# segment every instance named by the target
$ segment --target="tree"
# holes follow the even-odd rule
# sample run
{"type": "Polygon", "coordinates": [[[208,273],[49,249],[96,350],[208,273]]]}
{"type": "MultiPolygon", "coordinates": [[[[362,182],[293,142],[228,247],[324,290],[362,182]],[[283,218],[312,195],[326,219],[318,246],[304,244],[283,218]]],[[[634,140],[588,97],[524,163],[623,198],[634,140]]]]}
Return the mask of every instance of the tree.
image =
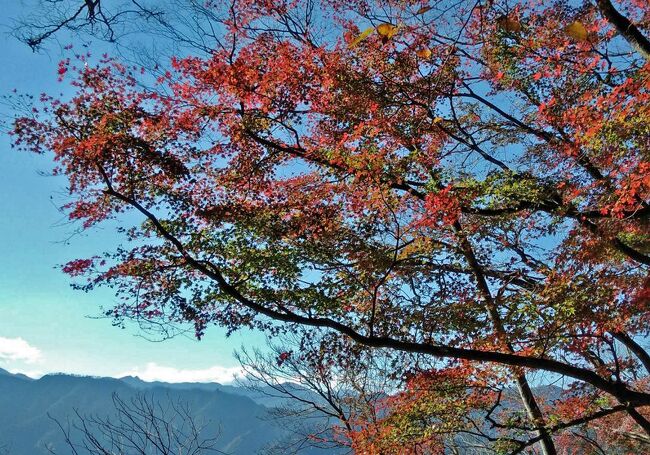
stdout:
{"type": "MultiPolygon", "coordinates": [[[[79,411],[75,411],[75,421],[66,425],[52,417],[63,432],[69,453],[75,455],[137,454],[148,455],[202,455],[210,453],[222,453],[215,448],[217,437],[205,437],[205,427],[198,424],[186,404],[172,401],[165,407],[156,402],[153,397],[142,394],[137,395],[126,401],[113,393],[114,416],[103,417],[82,415],[79,411]]],[[[57,454],[55,449],[49,448],[50,453],[57,454]]]]}
{"type": "Polygon", "coordinates": [[[298,453],[305,448],[338,449],[337,453],[354,453],[357,430],[362,426],[370,426],[378,422],[383,400],[389,391],[396,387],[397,381],[388,374],[392,369],[388,363],[391,359],[380,351],[362,348],[358,345],[345,344],[345,339],[329,337],[326,341],[315,331],[308,336],[284,335],[269,341],[267,350],[256,349],[252,352],[243,349],[235,355],[244,369],[241,385],[267,400],[270,408],[268,417],[279,425],[292,430],[288,439],[278,441],[269,448],[269,453],[298,453]],[[320,349],[325,344],[338,344],[337,349],[320,349]]]}
{"type": "MultiPolygon", "coordinates": [[[[503,428],[508,426],[495,421],[492,415],[501,404],[501,394],[507,390],[482,388],[473,393],[469,384],[460,380],[453,391],[449,382],[441,381],[437,384],[416,384],[408,378],[410,392],[394,394],[404,382],[402,375],[395,377],[395,357],[388,352],[347,343],[341,338],[322,339],[316,331],[306,336],[283,336],[269,341],[269,349],[250,352],[244,349],[236,355],[245,372],[240,384],[268,400],[269,418],[285,428],[291,428],[293,435],[285,440],[278,441],[269,448],[269,453],[297,453],[306,448],[340,449],[337,453],[398,453],[411,445],[415,452],[435,447],[446,453],[460,453],[491,454],[498,438],[492,437],[489,426],[479,421],[491,421],[503,428]],[[451,403],[450,396],[458,397],[460,393],[466,394],[461,405],[451,403]],[[417,401],[417,411],[410,406],[413,401],[417,401]],[[436,432],[429,431],[434,426],[439,427],[436,432]],[[326,344],[330,349],[321,349],[326,344]]],[[[518,409],[510,409],[504,411],[511,419],[518,409]]],[[[424,359],[420,359],[418,363],[421,371],[424,359]]]]}
{"type": "MultiPolygon", "coordinates": [[[[86,56],[60,62],[60,78],[73,71],[77,94],[70,100],[43,97],[46,108],[15,122],[16,144],[31,151],[54,153],[57,172],[68,176],[71,199],[66,208],[86,229],[130,209],[143,217],[143,225],[124,230],[126,243],[107,255],[75,260],[62,268],[74,277],[87,276],[86,291],[98,285],[114,286],[122,300],[109,314],[118,319],[134,317],[155,322],[191,322],[199,338],[213,322],[229,328],[256,327],[274,334],[300,326],[317,327],[367,347],[387,349],[397,359],[426,357],[425,368],[413,367],[407,379],[459,404],[469,397],[444,390],[483,390],[504,382],[515,385],[527,418],[506,427],[527,436],[504,440],[515,451],[527,450],[532,439],[547,454],[557,453],[553,434],[615,414],[625,414],[642,434],[650,435],[648,377],[650,358],[640,341],[648,332],[650,242],[648,226],[650,186],[648,9],[639,0],[627,0],[618,7],[607,1],[542,5],[519,2],[361,2],[208,2],[218,28],[212,30],[213,47],[209,55],[176,57],[155,90],[142,89],[140,70],[107,57],[95,64],[86,56]],[[566,380],[566,393],[551,404],[538,399],[526,376],[533,372],[544,374],[538,381],[566,380]],[[455,385],[438,390],[440,381],[455,385]]],[[[428,398],[405,390],[397,410],[407,416],[400,424],[424,417],[407,413],[428,398]]],[[[398,444],[432,434],[430,423],[398,444]]]]}

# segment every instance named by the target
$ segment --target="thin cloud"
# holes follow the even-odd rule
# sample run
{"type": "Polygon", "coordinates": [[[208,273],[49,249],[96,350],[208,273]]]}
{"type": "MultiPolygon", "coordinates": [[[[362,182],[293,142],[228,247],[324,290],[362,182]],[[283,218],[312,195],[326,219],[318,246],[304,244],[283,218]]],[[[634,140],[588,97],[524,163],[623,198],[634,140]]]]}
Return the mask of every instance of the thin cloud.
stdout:
{"type": "Polygon", "coordinates": [[[150,362],[143,368],[136,368],[119,376],[136,376],[143,380],[148,382],[159,381],[171,383],[188,382],[210,382],[227,383],[232,382],[235,378],[243,375],[243,370],[239,367],[225,367],[216,365],[205,369],[180,369],[172,367],[160,365],[150,362]]]}
{"type": "Polygon", "coordinates": [[[12,374],[21,374],[28,377],[32,379],[38,379],[44,376],[45,374],[47,374],[40,370],[27,370],[20,368],[9,368],[7,371],[12,374]]]}
{"type": "Polygon", "coordinates": [[[38,361],[41,357],[41,351],[37,348],[31,345],[26,341],[20,337],[16,338],[10,338],[0,337],[0,361],[22,361],[28,363],[33,363],[38,361]]]}

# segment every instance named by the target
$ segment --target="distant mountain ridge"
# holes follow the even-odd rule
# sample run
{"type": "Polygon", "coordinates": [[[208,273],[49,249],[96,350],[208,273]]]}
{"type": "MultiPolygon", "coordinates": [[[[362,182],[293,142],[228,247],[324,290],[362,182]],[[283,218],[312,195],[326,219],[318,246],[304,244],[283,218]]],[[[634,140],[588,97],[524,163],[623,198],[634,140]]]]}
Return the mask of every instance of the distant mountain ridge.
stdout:
{"type": "MultiPolygon", "coordinates": [[[[197,419],[210,424],[219,434],[217,449],[233,455],[250,455],[258,453],[271,443],[291,436],[284,428],[280,428],[268,419],[268,405],[273,406],[273,399],[241,387],[211,383],[178,383],[146,382],[136,377],[112,378],[50,374],[36,380],[20,374],[12,374],[0,368],[0,447],[7,446],[10,455],[44,455],[49,453],[47,447],[53,448],[57,454],[68,454],[63,434],[48,414],[63,422],[73,415],[75,409],[86,415],[105,415],[112,410],[112,396],[114,392],[126,401],[140,393],[144,392],[164,404],[174,399],[187,404],[197,419]]],[[[309,448],[301,453],[314,454],[334,453],[309,448]]]]}
{"type": "MultiPolygon", "coordinates": [[[[279,396],[271,390],[254,391],[245,387],[215,383],[180,383],[148,382],[133,376],[114,378],[51,374],[36,380],[21,374],[12,374],[0,368],[0,455],[49,455],[48,447],[53,448],[57,455],[69,454],[62,432],[48,414],[63,422],[78,409],[82,414],[104,416],[113,408],[112,395],[116,392],[124,401],[143,393],[152,396],[164,405],[172,400],[186,403],[199,422],[209,423],[211,429],[218,429],[219,436],[217,449],[230,455],[253,455],[261,452],[267,447],[279,441],[288,440],[294,436],[287,428],[287,420],[278,425],[270,419],[269,411],[274,407],[291,405],[291,400],[279,396]],[[2,452],[2,447],[8,447],[8,452],[2,452]]],[[[544,397],[549,403],[555,401],[563,391],[556,386],[535,387],[536,394],[544,397]]],[[[522,406],[514,389],[506,389],[502,404],[504,408],[517,409],[522,406]]],[[[304,447],[299,454],[312,455],[330,455],[344,452],[304,447]]],[[[316,402],[321,398],[298,385],[290,384],[297,395],[303,394],[316,402]]],[[[484,431],[496,437],[496,432],[486,424],[484,431]]],[[[469,455],[483,453],[471,449],[460,453],[469,455]]],[[[273,453],[291,454],[296,452],[277,450],[273,453]]]]}
{"type": "MultiPolygon", "coordinates": [[[[253,390],[242,385],[226,385],[218,383],[203,383],[195,382],[167,383],[159,381],[145,381],[136,376],[126,376],[118,379],[133,387],[142,390],[148,390],[154,387],[168,387],[175,390],[188,390],[197,389],[205,391],[219,391],[247,397],[251,399],[258,404],[267,407],[272,407],[290,405],[292,401],[290,398],[280,397],[278,392],[273,390],[269,387],[253,390]]],[[[290,389],[298,395],[308,397],[312,400],[317,402],[323,400],[314,393],[294,383],[289,384],[285,382],[284,386],[290,389]]]]}

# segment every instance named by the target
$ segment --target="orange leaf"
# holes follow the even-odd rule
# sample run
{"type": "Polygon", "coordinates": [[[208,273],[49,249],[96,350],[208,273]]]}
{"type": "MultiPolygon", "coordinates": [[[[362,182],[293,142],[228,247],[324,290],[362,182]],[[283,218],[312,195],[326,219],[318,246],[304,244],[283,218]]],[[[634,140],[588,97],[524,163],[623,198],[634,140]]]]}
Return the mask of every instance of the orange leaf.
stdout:
{"type": "Polygon", "coordinates": [[[431,57],[432,53],[432,52],[429,48],[426,48],[416,51],[416,55],[421,58],[424,59],[428,59],[431,57]]]}
{"type": "Polygon", "coordinates": [[[422,7],[416,11],[415,15],[420,15],[424,14],[433,8],[432,6],[424,6],[422,7]]]}
{"type": "Polygon", "coordinates": [[[496,23],[498,27],[506,31],[511,32],[520,32],[522,29],[521,23],[515,19],[512,19],[504,15],[496,19],[496,23]]]}
{"type": "Polygon", "coordinates": [[[384,23],[379,25],[376,29],[378,34],[382,37],[387,39],[391,39],[394,35],[395,36],[398,30],[398,27],[388,23],[384,23]]]}

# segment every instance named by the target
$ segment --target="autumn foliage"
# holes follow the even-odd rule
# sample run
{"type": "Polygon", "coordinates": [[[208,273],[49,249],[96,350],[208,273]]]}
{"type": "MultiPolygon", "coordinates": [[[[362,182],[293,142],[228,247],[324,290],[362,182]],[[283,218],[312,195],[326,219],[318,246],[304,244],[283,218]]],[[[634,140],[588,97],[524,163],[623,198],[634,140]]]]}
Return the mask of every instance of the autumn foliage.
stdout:
{"type": "Polygon", "coordinates": [[[154,84],[148,72],[112,59],[81,55],[61,63],[58,74],[77,89],[72,99],[43,98],[37,114],[15,122],[15,142],[22,148],[55,156],[56,172],[69,178],[68,215],[88,228],[129,211],[137,213],[143,224],[124,229],[124,244],[103,256],[75,261],[63,267],[68,274],[89,278],[81,287],[113,286],[122,300],[109,315],[160,323],[192,323],[199,338],[212,323],[229,328],[254,327],[275,333],[302,327],[307,337],[319,330],[334,333],[353,345],[386,349],[395,359],[396,389],[387,392],[376,422],[353,422],[345,436],[358,453],[438,453],[462,433],[504,452],[598,453],[596,446],[615,453],[642,453],[650,440],[648,373],[650,358],[641,345],[649,330],[650,68],[650,10],[644,0],[579,2],[251,1],[209,3],[219,18],[220,36],[210,54],[176,58],[154,84]],[[555,398],[537,393],[538,385],[554,381],[564,388],[555,398]]]}

